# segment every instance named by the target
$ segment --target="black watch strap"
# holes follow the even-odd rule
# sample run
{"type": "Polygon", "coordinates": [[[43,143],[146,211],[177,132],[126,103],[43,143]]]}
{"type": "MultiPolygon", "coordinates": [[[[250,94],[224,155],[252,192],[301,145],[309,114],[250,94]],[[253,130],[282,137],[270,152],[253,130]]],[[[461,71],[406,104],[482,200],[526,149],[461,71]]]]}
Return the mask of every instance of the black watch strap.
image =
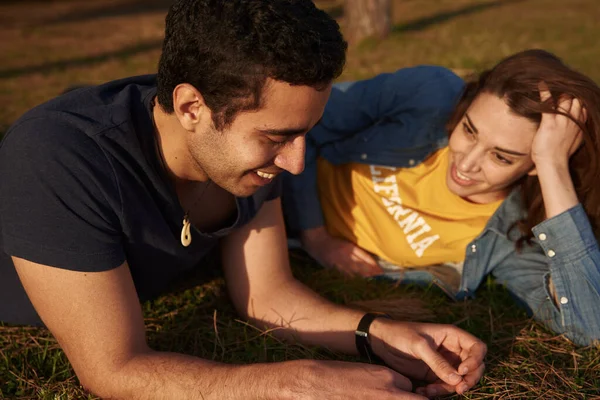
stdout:
{"type": "Polygon", "coordinates": [[[381,362],[380,358],[376,356],[372,349],[369,331],[372,322],[377,318],[383,318],[392,319],[389,315],[384,313],[370,312],[364,315],[361,319],[355,332],[355,343],[359,354],[370,362],[381,362]]]}

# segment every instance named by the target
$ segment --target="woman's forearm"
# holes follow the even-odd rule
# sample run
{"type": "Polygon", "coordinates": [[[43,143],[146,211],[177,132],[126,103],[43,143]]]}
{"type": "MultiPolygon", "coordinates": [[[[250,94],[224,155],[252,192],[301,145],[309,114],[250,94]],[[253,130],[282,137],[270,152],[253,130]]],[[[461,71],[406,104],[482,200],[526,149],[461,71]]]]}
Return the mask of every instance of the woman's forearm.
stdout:
{"type": "Polygon", "coordinates": [[[555,160],[553,162],[541,165],[537,165],[537,171],[543,197],[546,215],[546,219],[552,218],[573,207],[579,203],[568,167],[568,161],[555,160]]]}

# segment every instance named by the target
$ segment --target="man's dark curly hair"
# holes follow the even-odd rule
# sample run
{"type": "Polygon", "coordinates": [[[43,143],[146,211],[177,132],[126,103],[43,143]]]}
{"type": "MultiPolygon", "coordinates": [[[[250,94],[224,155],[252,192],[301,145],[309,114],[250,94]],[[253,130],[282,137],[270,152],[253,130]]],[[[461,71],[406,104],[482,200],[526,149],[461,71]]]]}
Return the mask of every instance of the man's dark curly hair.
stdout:
{"type": "Polygon", "coordinates": [[[166,112],[173,113],[172,92],[178,84],[188,83],[198,89],[213,114],[213,121],[218,129],[231,123],[238,111],[260,109],[262,90],[267,78],[288,82],[293,85],[305,85],[320,89],[325,87],[342,73],[347,45],[343,38],[337,23],[323,11],[316,8],[312,0],[177,0],[171,7],[166,18],[165,37],[157,75],[158,102],[166,112]]]}

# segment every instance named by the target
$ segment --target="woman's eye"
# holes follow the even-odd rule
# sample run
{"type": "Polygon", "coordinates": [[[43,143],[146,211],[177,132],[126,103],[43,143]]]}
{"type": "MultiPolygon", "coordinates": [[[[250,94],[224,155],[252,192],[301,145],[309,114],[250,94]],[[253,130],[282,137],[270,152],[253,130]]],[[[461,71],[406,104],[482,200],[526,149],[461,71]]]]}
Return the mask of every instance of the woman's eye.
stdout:
{"type": "Polygon", "coordinates": [[[473,135],[474,132],[472,130],[464,121],[463,124],[463,128],[464,132],[468,134],[469,135],[473,135]]]}
{"type": "Polygon", "coordinates": [[[497,153],[494,153],[495,158],[500,162],[505,164],[510,165],[512,164],[512,161],[509,160],[501,155],[497,153]]]}

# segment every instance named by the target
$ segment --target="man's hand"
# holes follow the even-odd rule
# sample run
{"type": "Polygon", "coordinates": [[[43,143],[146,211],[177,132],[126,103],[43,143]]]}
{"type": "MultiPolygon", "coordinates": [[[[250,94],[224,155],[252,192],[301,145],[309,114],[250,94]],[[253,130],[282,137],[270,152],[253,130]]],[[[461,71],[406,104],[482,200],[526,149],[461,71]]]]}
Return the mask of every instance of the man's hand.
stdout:
{"type": "Polygon", "coordinates": [[[365,277],[378,275],[384,273],[378,265],[374,258],[367,252],[349,241],[334,237],[329,234],[324,227],[320,227],[306,230],[301,233],[301,240],[304,248],[308,253],[312,257],[322,265],[328,268],[334,268],[349,276],[359,275],[365,277]]]}
{"type": "MultiPolygon", "coordinates": [[[[425,397],[411,392],[412,386],[410,380],[398,373],[386,367],[361,363],[330,361],[299,360],[284,363],[280,365],[292,369],[288,376],[295,376],[296,380],[292,386],[288,388],[291,392],[288,397],[282,394],[282,398],[304,399],[359,400],[373,399],[382,400],[425,400],[425,397]]],[[[287,373],[284,370],[282,376],[287,373]]]]}
{"type": "Polygon", "coordinates": [[[372,323],[370,331],[373,338],[372,343],[374,352],[384,360],[387,365],[410,378],[428,382],[426,386],[417,389],[417,393],[431,397],[448,394],[455,392],[462,394],[476,384],[482,376],[485,368],[483,360],[487,350],[486,345],[478,339],[466,332],[452,325],[444,325],[400,322],[379,318],[372,323]]]}

